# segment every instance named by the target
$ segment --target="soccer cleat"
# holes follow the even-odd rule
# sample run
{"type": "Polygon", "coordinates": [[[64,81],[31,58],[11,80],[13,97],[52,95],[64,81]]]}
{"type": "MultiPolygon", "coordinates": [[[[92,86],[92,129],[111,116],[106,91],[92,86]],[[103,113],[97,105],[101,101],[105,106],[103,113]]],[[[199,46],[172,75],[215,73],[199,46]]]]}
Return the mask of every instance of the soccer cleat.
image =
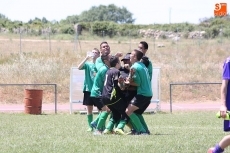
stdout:
{"type": "Polygon", "coordinates": [[[107,129],[106,128],[103,132],[103,134],[113,134],[113,132],[107,129]]]}
{"type": "Polygon", "coordinates": [[[91,128],[88,128],[87,132],[93,132],[93,128],[89,127],[91,128]]]}
{"type": "Polygon", "coordinates": [[[93,122],[91,122],[90,124],[95,130],[97,126],[97,123],[93,122]]]}
{"type": "Polygon", "coordinates": [[[212,147],[213,148],[209,148],[207,153],[214,153],[214,148],[212,147]]]}
{"type": "Polygon", "coordinates": [[[139,132],[138,135],[151,135],[149,133],[145,132],[139,132]]]}
{"type": "Polygon", "coordinates": [[[114,130],[115,134],[121,135],[125,135],[125,134],[122,129],[115,128],[117,129],[114,130]]]}
{"type": "Polygon", "coordinates": [[[133,129],[129,132],[125,134],[127,135],[139,135],[139,134],[136,130],[133,129]]]}
{"type": "Polygon", "coordinates": [[[146,132],[148,135],[152,135],[151,134],[149,130],[146,130],[146,132]]]}
{"type": "Polygon", "coordinates": [[[103,133],[103,132],[99,130],[95,130],[93,134],[94,135],[102,135],[103,133]]]}

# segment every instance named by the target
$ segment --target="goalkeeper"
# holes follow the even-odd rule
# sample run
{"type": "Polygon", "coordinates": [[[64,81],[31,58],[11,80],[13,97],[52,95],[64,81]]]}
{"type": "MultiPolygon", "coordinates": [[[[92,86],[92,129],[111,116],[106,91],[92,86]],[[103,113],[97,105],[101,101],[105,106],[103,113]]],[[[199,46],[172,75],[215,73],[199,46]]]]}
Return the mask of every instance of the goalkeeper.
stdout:
{"type": "Polygon", "coordinates": [[[120,72],[119,70],[121,66],[120,67],[120,62],[118,57],[114,56],[111,56],[109,60],[111,68],[106,72],[106,77],[102,94],[102,100],[103,102],[110,110],[112,112],[111,117],[107,125],[105,130],[102,132],[105,134],[111,134],[113,130],[115,124],[118,123],[118,124],[115,130],[114,130],[116,134],[123,135],[124,135],[123,129],[127,122],[129,118],[125,112],[127,105],[123,99],[124,99],[122,92],[124,89],[123,83],[124,83],[122,78],[120,78],[120,72]]]}

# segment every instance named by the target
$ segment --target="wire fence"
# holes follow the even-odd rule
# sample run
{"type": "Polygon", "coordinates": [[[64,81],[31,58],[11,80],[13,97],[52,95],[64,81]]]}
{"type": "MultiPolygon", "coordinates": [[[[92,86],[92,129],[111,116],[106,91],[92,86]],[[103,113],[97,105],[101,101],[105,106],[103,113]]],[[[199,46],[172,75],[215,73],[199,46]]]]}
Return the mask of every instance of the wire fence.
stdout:
{"type": "MultiPolygon", "coordinates": [[[[185,38],[181,32],[175,33],[168,33],[160,34],[161,32],[154,31],[154,38],[152,35],[148,36],[147,33],[151,33],[151,30],[146,30],[145,34],[135,37],[127,34],[127,37],[123,37],[118,34],[112,38],[105,31],[102,36],[94,35],[89,35],[83,32],[81,35],[68,35],[68,39],[66,39],[66,35],[56,34],[49,35],[45,33],[38,37],[34,37],[28,34],[22,33],[18,33],[13,35],[7,34],[0,34],[0,59],[1,69],[1,83],[57,83],[58,87],[58,99],[62,101],[68,101],[69,93],[68,83],[69,73],[69,68],[73,66],[77,66],[83,59],[86,55],[86,52],[96,47],[99,48],[100,43],[107,40],[111,48],[112,52],[122,51],[123,53],[127,53],[136,48],[141,40],[147,41],[149,45],[147,56],[151,58],[154,67],[161,67],[161,85],[162,101],[169,101],[169,92],[168,85],[172,82],[204,82],[208,79],[208,82],[219,82],[221,79],[221,68],[223,60],[229,55],[230,49],[230,42],[228,37],[219,36],[215,39],[201,37],[202,31],[194,32],[196,37],[190,38],[185,38]],[[25,56],[17,56],[19,55],[27,55],[25,56]]],[[[188,99],[197,99],[197,97],[202,97],[206,88],[197,91],[193,85],[194,95],[188,96],[188,93],[192,93],[188,87],[188,91],[183,88],[178,87],[174,87],[173,100],[176,101],[183,101],[187,97],[188,99]]],[[[218,95],[219,89],[212,89],[209,93],[206,99],[218,99],[210,96],[214,95],[218,95]]],[[[11,90],[7,91],[10,98],[11,90]]]]}
{"type": "MultiPolygon", "coordinates": [[[[147,40],[150,46],[149,47],[151,52],[157,51],[159,48],[163,48],[167,46],[173,46],[173,49],[179,50],[185,45],[190,45],[195,46],[198,48],[204,46],[210,46],[209,49],[213,46],[220,46],[228,44],[230,39],[228,35],[224,35],[224,32],[221,33],[214,39],[204,31],[182,32],[170,32],[158,30],[149,29],[147,30],[129,31],[125,37],[118,34],[120,33],[113,34],[113,37],[111,37],[111,32],[107,31],[99,31],[98,34],[84,34],[66,35],[55,33],[57,34],[52,34],[48,32],[43,33],[38,37],[34,37],[27,33],[8,34],[0,33],[0,52],[1,56],[5,54],[9,54],[35,52],[47,51],[45,52],[63,51],[61,50],[70,51],[81,52],[85,47],[81,45],[81,42],[88,41],[115,41],[118,45],[121,43],[126,43],[129,51],[135,46],[136,47],[137,40],[147,40]],[[136,35],[132,34],[136,32],[136,35]],[[63,45],[65,48],[63,49],[63,45]]],[[[230,31],[230,26],[229,28],[221,31],[230,31]]],[[[226,49],[229,50],[228,46],[226,49]]]]}

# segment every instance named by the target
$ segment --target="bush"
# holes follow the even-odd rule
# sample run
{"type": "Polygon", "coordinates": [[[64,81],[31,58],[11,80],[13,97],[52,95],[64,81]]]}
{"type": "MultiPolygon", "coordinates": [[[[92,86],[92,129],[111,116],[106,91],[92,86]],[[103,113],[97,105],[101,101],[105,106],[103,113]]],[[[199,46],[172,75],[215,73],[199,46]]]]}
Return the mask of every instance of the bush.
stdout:
{"type": "Polygon", "coordinates": [[[167,36],[164,34],[160,36],[160,38],[165,39],[167,39],[167,36]]]}
{"type": "Polygon", "coordinates": [[[71,35],[75,33],[74,28],[72,25],[63,25],[60,29],[61,33],[66,34],[71,34],[71,35]]]}
{"type": "Polygon", "coordinates": [[[190,32],[185,32],[183,36],[183,38],[188,39],[189,33],[190,32]]]}
{"type": "Polygon", "coordinates": [[[139,27],[141,26],[136,26],[132,24],[122,24],[118,26],[118,31],[121,36],[130,36],[134,37],[138,36],[138,28],[137,27],[141,28],[139,27]]]}
{"type": "Polygon", "coordinates": [[[226,37],[230,37],[230,27],[228,28],[224,28],[223,31],[223,36],[226,37]]]}

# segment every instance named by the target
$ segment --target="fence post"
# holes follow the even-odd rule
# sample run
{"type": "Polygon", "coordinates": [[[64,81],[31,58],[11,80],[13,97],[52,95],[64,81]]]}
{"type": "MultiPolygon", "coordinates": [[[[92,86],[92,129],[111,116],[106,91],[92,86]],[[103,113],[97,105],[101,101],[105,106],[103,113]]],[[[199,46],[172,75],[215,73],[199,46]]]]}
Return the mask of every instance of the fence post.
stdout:
{"type": "Polygon", "coordinates": [[[104,39],[104,31],[102,31],[102,41],[106,41],[104,39]]]}
{"type": "Polygon", "coordinates": [[[75,43],[75,49],[73,50],[76,50],[77,53],[78,48],[77,50],[78,46],[77,48],[78,35],[78,32],[76,32],[75,43]]]}
{"type": "Polygon", "coordinates": [[[153,35],[153,52],[152,57],[155,51],[155,35],[153,35]]]}
{"type": "Polygon", "coordinates": [[[130,31],[129,29],[129,33],[130,45],[130,49],[129,49],[131,53],[131,36],[130,31]]]}
{"type": "Polygon", "coordinates": [[[50,33],[50,27],[48,33],[49,45],[49,51],[51,54],[51,46],[50,33]]]}
{"type": "Polygon", "coordinates": [[[22,39],[21,34],[21,28],[19,27],[20,40],[20,50],[19,54],[21,54],[21,37],[22,39]]]}
{"type": "Polygon", "coordinates": [[[172,91],[172,86],[170,82],[170,111],[172,114],[172,94],[171,89],[172,91]]]}

